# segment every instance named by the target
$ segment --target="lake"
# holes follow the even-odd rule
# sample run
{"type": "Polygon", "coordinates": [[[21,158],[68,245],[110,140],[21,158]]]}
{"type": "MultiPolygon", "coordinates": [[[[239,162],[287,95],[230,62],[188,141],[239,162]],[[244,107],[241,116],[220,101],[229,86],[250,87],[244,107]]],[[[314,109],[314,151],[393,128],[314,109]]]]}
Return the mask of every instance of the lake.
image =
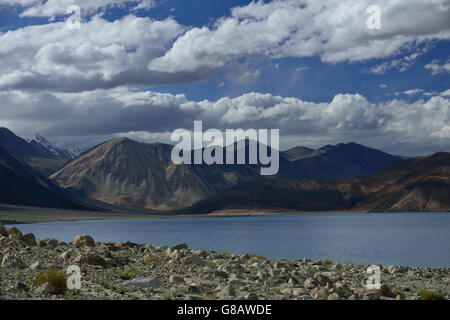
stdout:
{"type": "Polygon", "coordinates": [[[25,224],[15,226],[24,232],[33,232],[37,238],[54,238],[65,241],[71,241],[77,234],[88,234],[98,241],[149,243],[156,246],[169,245],[185,242],[192,248],[234,253],[254,253],[275,259],[281,258],[292,259],[296,258],[327,259],[338,262],[351,262],[365,264],[402,265],[416,267],[450,267],[450,213],[378,213],[374,214],[358,213],[322,213],[314,214],[249,216],[241,217],[221,217],[112,221],[90,221],[25,224]]]}

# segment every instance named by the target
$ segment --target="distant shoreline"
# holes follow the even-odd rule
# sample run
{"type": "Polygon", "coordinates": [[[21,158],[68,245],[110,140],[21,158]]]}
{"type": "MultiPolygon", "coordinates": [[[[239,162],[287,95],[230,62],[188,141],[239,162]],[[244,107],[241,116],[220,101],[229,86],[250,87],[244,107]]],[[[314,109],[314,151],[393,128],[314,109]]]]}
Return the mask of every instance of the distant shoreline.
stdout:
{"type": "Polygon", "coordinates": [[[113,212],[91,211],[84,211],[60,209],[6,205],[0,204],[0,223],[5,225],[50,222],[67,222],[101,220],[140,220],[163,219],[209,218],[220,217],[249,217],[275,215],[292,215],[315,214],[367,214],[367,211],[346,210],[334,211],[308,211],[272,210],[268,209],[256,210],[230,210],[218,211],[208,214],[176,214],[165,213],[157,214],[151,213],[113,212]]]}

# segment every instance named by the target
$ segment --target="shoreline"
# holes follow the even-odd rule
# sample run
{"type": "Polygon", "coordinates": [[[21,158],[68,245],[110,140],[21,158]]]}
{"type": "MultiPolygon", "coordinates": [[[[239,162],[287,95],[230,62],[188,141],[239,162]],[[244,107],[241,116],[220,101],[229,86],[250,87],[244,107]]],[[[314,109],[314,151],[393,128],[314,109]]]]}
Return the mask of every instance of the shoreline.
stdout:
{"type": "Polygon", "coordinates": [[[1,299],[26,300],[30,299],[101,300],[121,300],[126,299],[149,300],[223,300],[276,300],[280,299],[297,300],[411,300],[437,298],[450,299],[450,268],[417,268],[398,266],[380,266],[380,287],[375,289],[367,288],[367,265],[333,262],[329,260],[293,259],[272,260],[255,254],[239,254],[191,249],[184,243],[169,247],[131,243],[95,242],[91,236],[78,236],[72,241],[67,243],[53,239],[35,239],[33,234],[24,235],[15,227],[8,230],[0,228],[0,246],[3,252],[1,267],[2,281],[0,292],[1,299]],[[77,265],[80,269],[81,287],[77,290],[56,291],[54,285],[44,280],[49,272],[58,277],[65,277],[65,270],[72,265],[77,265]]]}

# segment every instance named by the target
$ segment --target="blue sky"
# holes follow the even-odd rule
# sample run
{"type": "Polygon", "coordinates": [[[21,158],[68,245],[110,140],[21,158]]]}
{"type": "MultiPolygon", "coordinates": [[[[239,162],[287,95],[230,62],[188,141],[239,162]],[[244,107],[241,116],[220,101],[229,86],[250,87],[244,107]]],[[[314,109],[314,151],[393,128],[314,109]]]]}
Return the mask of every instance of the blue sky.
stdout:
{"type": "Polygon", "coordinates": [[[166,140],[170,131],[197,118],[219,128],[231,126],[251,127],[278,126],[285,132],[285,146],[304,145],[316,147],[326,143],[356,141],[387,150],[397,150],[401,145],[405,154],[424,153],[447,148],[450,129],[448,121],[450,30],[450,11],[446,0],[429,1],[421,0],[401,1],[393,4],[386,0],[360,2],[355,6],[353,1],[312,1],[280,0],[273,1],[189,0],[61,0],[2,0],[0,6],[0,56],[3,66],[0,70],[0,94],[11,106],[10,112],[6,102],[0,125],[8,126],[20,133],[29,134],[30,127],[61,143],[73,146],[81,140],[95,141],[118,135],[127,135],[142,141],[166,140]],[[147,126],[132,119],[127,125],[114,123],[124,114],[108,115],[87,127],[86,121],[69,121],[67,117],[80,117],[80,109],[91,117],[108,108],[99,104],[100,98],[122,111],[126,105],[133,119],[149,116],[158,119],[147,126]],[[64,31],[65,5],[80,5],[83,21],[80,30],[64,31]],[[381,7],[382,30],[366,30],[365,23],[369,15],[364,10],[370,3],[381,7]],[[45,110],[53,115],[54,122],[37,117],[42,104],[50,105],[45,110]],[[24,99],[35,103],[23,108],[20,116],[13,106],[24,99]],[[431,129],[421,136],[409,131],[423,126],[431,129]],[[437,125],[430,108],[444,113],[438,117],[443,122],[437,125]],[[85,101],[83,106],[67,105],[72,101],[85,101]],[[400,135],[394,142],[386,138],[393,134],[400,135]],[[308,124],[299,129],[294,122],[308,124]],[[58,117],[65,117],[64,127],[58,117]],[[144,99],[146,103],[145,111],[141,104],[144,99]],[[169,105],[170,111],[160,111],[169,105]]]}

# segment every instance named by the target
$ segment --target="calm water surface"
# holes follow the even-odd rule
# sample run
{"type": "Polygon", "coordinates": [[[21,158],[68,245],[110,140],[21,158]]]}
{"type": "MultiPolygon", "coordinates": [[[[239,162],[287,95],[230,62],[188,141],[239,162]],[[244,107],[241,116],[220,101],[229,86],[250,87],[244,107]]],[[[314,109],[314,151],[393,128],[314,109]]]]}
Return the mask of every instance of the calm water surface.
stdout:
{"type": "Polygon", "coordinates": [[[375,214],[332,213],[326,214],[277,215],[250,217],[197,218],[120,221],[92,221],[41,223],[16,226],[22,231],[35,233],[38,238],[54,238],[65,241],[69,241],[79,234],[89,234],[97,241],[130,241],[140,243],[149,243],[153,245],[173,245],[184,241],[191,248],[239,253],[256,253],[274,259],[282,258],[291,259],[296,258],[329,259],[340,262],[348,261],[365,264],[402,265],[426,267],[450,267],[450,213],[379,213],[375,214]]]}

